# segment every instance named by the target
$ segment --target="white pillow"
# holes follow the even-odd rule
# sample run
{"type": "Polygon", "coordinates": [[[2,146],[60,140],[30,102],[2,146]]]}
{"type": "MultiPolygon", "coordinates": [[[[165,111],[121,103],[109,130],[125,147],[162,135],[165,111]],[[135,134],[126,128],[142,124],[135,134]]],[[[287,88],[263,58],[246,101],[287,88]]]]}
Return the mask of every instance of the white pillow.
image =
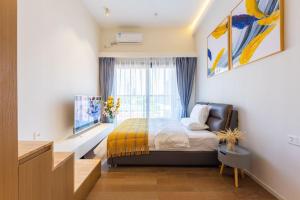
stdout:
{"type": "Polygon", "coordinates": [[[190,130],[195,131],[206,130],[210,127],[209,126],[205,124],[201,124],[198,122],[193,121],[191,118],[183,118],[182,117],[181,122],[184,126],[190,130]]]}
{"type": "Polygon", "coordinates": [[[202,105],[198,104],[196,105],[195,105],[190,115],[191,120],[195,122],[197,122],[203,125],[206,123],[209,115],[209,110],[210,110],[208,105],[202,105]]]}

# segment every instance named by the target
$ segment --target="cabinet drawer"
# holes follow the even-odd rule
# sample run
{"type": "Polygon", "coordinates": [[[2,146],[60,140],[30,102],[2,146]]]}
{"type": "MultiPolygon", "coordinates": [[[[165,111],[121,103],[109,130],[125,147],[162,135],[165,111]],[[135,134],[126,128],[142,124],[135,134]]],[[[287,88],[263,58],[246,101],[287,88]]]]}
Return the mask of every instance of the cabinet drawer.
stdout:
{"type": "Polygon", "coordinates": [[[53,151],[49,150],[19,165],[19,200],[51,200],[51,172],[53,164],[52,157],[52,152],[53,151]]]}

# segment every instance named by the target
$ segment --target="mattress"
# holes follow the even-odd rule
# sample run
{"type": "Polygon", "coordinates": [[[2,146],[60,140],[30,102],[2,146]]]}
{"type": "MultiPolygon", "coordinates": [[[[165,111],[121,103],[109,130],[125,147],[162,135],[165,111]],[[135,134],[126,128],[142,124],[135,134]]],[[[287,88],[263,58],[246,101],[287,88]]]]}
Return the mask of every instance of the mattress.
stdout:
{"type": "MultiPolygon", "coordinates": [[[[196,131],[191,131],[184,127],[181,123],[176,120],[164,119],[150,119],[149,122],[149,132],[148,136],[149,141],[148,142],[150,151],[214,151],[217,149],[219,142],[216,134],[206,130],[196,131]],[[176,127],[186,135],[188,139],[189,143],[189,147],[176,148],[166,145],[163,146],[163,148],[158,148],[155,144],[155,140],[157,136],[162,130],[169,126],[176,127]]],[[[95,148],[94,153],[97,157],[102,158],[106,157],[106,150],[107,140],[105,139],[95,148]]]]}
{"type": "Polygon", "coordinates": [[[192,131],[188,130],[188,136],[190,144],[190,147],[186,148],[185,151],[213,151],[217,150],[217,149],[219,142],[218,138],[217,138],[216,134],[206,130],[200,131],[192,131]]]}
{"type": "Polygon", "coordinates": [[[149,147],[150,151],[214,151],[218,148],[219,141],[215,133],[206,130],[196,131],[192,131],[183,126],[181,123],[176,120],[164,119],[151,119],[149,122],[149,147]],[[158,148],[156,147],[154,142],[157,135],[161,130],[170,125],[173,126],[180,126],[182,131],[184,131],[188,138],[189,142],[189,147],[179,148],[168,148],[170,147],[158,148]]]}

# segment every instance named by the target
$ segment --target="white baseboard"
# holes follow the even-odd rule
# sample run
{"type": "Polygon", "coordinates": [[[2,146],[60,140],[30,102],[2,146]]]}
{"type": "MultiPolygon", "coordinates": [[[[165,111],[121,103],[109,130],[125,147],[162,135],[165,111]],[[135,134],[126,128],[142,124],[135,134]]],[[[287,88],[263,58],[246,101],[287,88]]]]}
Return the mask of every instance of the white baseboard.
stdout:
{"type": "Polygon", "coordinates": [[[250,172],[246,170],[245,173],[252,179],[261,186],[274,196],[279,200],[287,200],[287,199],[274,190],[274,189],[265,183],[257,177],[250,172]]]}

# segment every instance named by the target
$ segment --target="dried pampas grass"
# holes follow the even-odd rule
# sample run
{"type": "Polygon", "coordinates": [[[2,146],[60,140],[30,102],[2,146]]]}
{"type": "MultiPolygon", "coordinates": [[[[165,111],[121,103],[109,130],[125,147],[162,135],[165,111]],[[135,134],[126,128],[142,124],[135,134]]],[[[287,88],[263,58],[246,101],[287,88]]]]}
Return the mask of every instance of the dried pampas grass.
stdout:
{"type": "Polygon", "coordinates": [[[233,129],[235,130],[227,129],[229,130],[217,132],[217,136],[221,142],[227,142],[227,149],[233,151],[238,140],[243,139],[245,135],[245,134],[238,129],[233,129]]]}

